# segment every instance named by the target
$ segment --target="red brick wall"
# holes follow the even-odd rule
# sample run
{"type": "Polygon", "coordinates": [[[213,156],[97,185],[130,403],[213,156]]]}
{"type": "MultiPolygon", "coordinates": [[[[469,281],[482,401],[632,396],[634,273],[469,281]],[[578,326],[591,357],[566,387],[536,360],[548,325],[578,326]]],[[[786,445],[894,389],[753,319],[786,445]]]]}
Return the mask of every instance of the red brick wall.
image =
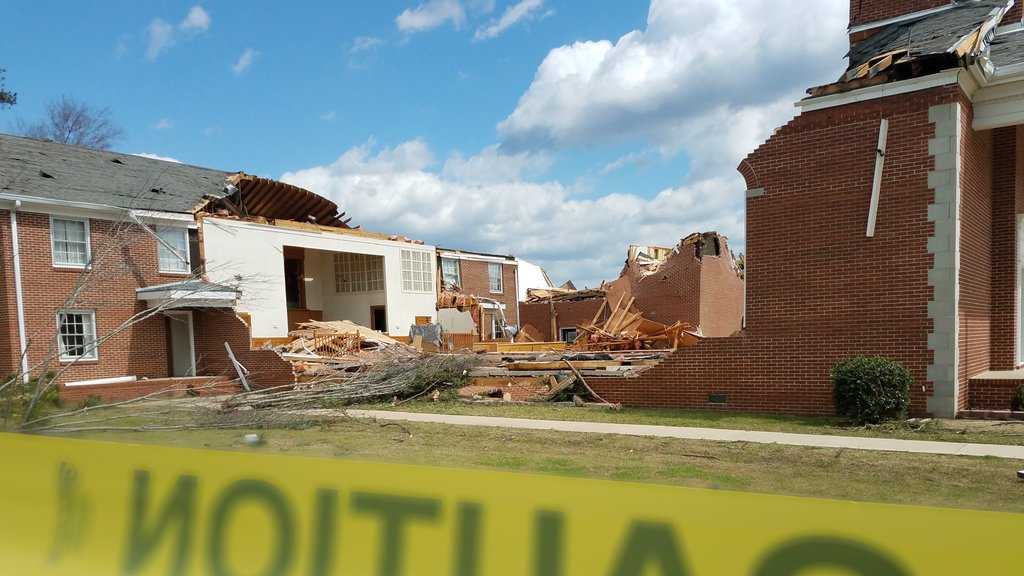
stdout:
{"type": "Polygon", "coordinates": [[[1017,304],[1016,275],[1016,227],[1017,149],[1017,127],[992,130],[992,144],[993,148],[991,226],[991,257],[990,362],[990,368],[994,370],[1010,370],[1016,366],[1016,327],[1017,304]]]}
{"type": "Polygon", "coordinates": [[[990,326],[992,277],[992,131],[976,132],[970,128],[973,118],[970,105],[963,107],[961,118],[961,167],[960,275],[959,298],[959,374],[960,386],[959,409],[967,408],[967,386],[969,377],[989,369],[990,365],[990,326]]]}
{"type": "Polygon", "coordinates": [[[723,337],[732,335],[742,328],[743,301],[744,294],[743,281],[737,274],[731,254],[723,240],[723,253],[719,256],[706,256],[702,259],[699,302],[700,310],[700,328],[706,337],[723,337]]]}
{"type": "MultiPolygon", "coordinates": [[[[551,311],[553,306],[557,328],[566,328],[590,323],[601,307],[604,300],[600,298],[571,302],[543,303],[520,303],[520,310],[524,329],[531,338],[538,341],[559,341],[558,332],[553,334],[551,330],[551,311]]],[[[599,321],[607,318],[609,313],[607,305],[599,321]]]]}
{"type": "Polygon", "coordinates": [[[935,130],[928,117],[928,108],[957,100],[960,91],[954,87],[940,88],[801,114],[778,131],[739,166],[750,189],[763,188],[766,193],[747,201],[747,330],[739,337],[703,340],[698,346],[680,349],[660,365],[623,384],[602,383],[598,392],[629,404],[707,408],[709,393],[727,395],[723,408],[822,415],[833,411],[829,369],[838,359],[859,354],[884,355],[904,363],[916,380],[911,395],[913,413],[923,413],[932,387],[925,372],[930,361],[928,303],[932,293],[927,274],[933,260],[926,245],[933,226],[926,215],[934,195],[926,177],[934,163],[927,146],[935,130]],[[875,238],[866,238],[865,230],[880,118],[889,119],[889,133],[875,238]]]}
{"type": "MultiPolygon", "coordinates": [[[[502,264],[502,293],[490,293],[488,266],[488,262],[468,260],[459,260],[460,268],[460,275],[463,293],[490,298],[506,304],[505,313],[506,321],[510,324],[519,324],[518,317],[516,311],[516,306],[518,297],[516,280],[517,268],[514,264],[502,264]]],[[[439,268],[437,273],[440,282],[443,277],[439,268]]],[[[440,268],[440,256],[437,264],[440,268]]]]}
{"type": "Polygon", "coordinates": [[[261,388],[291,384],[294,380],[291,365],[271,350],[250,350],[250,329],[233,312],[227,311],[208,310],[194,313],[195,351],[198,374],[209,376],[224,376],[231,380],[237,380],[236,370],[228,357],[223,342],[228,342],[236,358],[250,373],[249,380],[250,385],[256,388],[261,388]]]}
{"type": "Polygon", "coordinates": [[[976,379],[971,381],[969,392],[969,407],[973,410],[1010,410],[1012,406],[1012,399],[1018,386],[1024,385],[1024,380],[992,380],[976,379]]]}
{"type": "Polygon", "coordinates": [[[0,209],[0,380],[17,371],[19,344],[17,330],[15,293],[14,288],[12,248],[10,234],[10,223],[9,212],[0,209]]]}
{"type": "Polygon", "coordinates": [[[701,262],[697,258],[692,245],[683,247],[678,255],[670,256],[655,273],[645,277],[640,275],[635,263],[627,263],[619,278],[605,285],[610,306],[614,307],[621,297],[624,306],[632,297],[636,297],[635,307],[644,314],[644,318],[670,325],[678,320],[696,326],[700,324],[701,262]]]}
{"type": "Polygon", "coordinates": [[[61,391],[61,398],[65,404],[72,405],[82,402],[91,397],[96,397],[105,402],[113,402],[133,399],[158,393],[160,399],[182,397],[191,395],[200,396],[208,396],[237,393],[242,389],[237,383],[218,378],[198,377],[194,378],[182,378],[139,380],[134,382],[77,386],[62,386],[61,391]]]}
{"type": "Polygon", "coordinates": [[[951,0],[850,0],[850,27],[862,24],[895,17],[919,11],[946,5],[951,3],[951,0]]]}
{"type": "MultiPolygon", "coordinates": [[[[18,212],[22,276],[30,365],[35,366],[50,357],[48,371],[61,371],[60,382],[132,375],[151,378],[166,377],[168,372],[167,343],[163,316],[150,318],[112,336],[99,347],[97,360],[62,365],[56,361],[56,314],[66,303],[83,274],[81,270],[63,269],[52,267],[48,214],[18,212]]],[[[90,219],[90,237],[94,266],[90,277],[77,297],[66,307],[95,310],[98,337],[102,338],[113,333],[132,316],[144,310],[146,305],[136,300],[135,288],[174,281],[181,278],[158,273],[156,241],[138,228],[106,220],[90,219]]],[[[16,314],[12,274],[5,278],[5,315],[13,319],[16,314]]],[[[18,341],[16,321],[8,321],[5,333],[16,364],[18,341]]],[[[9,220],[5,218],[2,249],[5,266],[11,261],[11,250],[9,220]]]]}

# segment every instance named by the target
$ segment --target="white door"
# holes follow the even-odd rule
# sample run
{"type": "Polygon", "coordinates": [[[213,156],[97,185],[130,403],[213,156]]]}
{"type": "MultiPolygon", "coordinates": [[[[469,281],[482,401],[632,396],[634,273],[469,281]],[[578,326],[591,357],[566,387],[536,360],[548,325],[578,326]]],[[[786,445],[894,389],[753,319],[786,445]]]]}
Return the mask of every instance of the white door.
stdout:
{"type": "Polygon", "coordinates": [[[167,314],[168,318],[171,365],[171,376],[177,377],[194,376],[195,370],[192,312],[175,312],[167,314]]]}

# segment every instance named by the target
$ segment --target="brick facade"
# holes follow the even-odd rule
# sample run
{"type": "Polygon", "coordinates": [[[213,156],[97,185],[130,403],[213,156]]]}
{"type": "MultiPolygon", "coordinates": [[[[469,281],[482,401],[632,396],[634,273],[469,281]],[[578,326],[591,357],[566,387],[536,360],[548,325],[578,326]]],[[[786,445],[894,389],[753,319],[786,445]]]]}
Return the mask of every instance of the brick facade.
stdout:
{"type": "MultiPolygon", "coordinates": [[[[934,195],[927,176],[934,166],[928,143],[936,130],[928,115],[933,106],[962,101],[958,87],[939,88],[800,114],[740,164],[749,188],[765,191],[747,200],[747,329],[737,337],[704,340],[696,346],[677,350],[670,358],[634,379],[601,380],[592,386],[608,399],[633,405],[731,409],[808,414],[833,413],[829,370],[838,359],[857,354],[882,355],[901,361],[913,374],[912,412],[924,414],[931,389],[926,370],[932,358],[928,348],[931,257],[927,245],[934,225],[927,218],[934,195]],[[865,229],[879,126],[882,117],[889,119],[888,146],[874,238],[866,238],[865,229]]],[[[985,301],[983,289],[971,287],[979,301],[985,301]]],[[[985,171],[980,155],[970,162],[985,171]]],[[[969,147],[984,147],[984,135],[969,147]]],[[[978,351],[971,347],[967,354],[974,360],[978,351]]]]}
{"type": "MultiPolygon", "coordinates": [[[[89,219],[90,241],[94,264],[87,281],[82,270],[55,267],[52,263],[50,242],[50,215],[19,211],[18,222],[26,330],[29,343],[29,365],[36,366],[50,358],[50,362],[34,371],[61,372],[59,382],[96,379],[129,375],[150,378],[162,378],[168,376],[167,336],[163,317],[148,318],[119,332],[119,328],[133,316],[145,310],[145,304],[137,300],[135,288],[181,280],[180,276],[169,276],[158,272],[156,240],[136,227],[100,219],[89,219]],[[96,314],[96,332],[100,338],[113,334],[99,347],[97,360],[83,360],[70,365],[56,361],[57,339],[57,312],[63,308],[94,310],[96,314]],[[77,298],[69,297],[78,287],[77,298]]],[[[8,373],[16,371],[19,355],[13,272],[4,275],[3,300],[7,325],[4,334],[8,373]]],[[[9,214],[5,213],[4,222],[0,235],[5,270],[13,270],[9,214]]]]}
{"type": "MultiPolygon", "coordinates": [[[[90,272],[53,266],[51,254],[50,214],[18,211],[17,216],[29,364],[36,375],[46,372],[57,373],[62,396],[73,403],[94,395],[110,401],[151,393],[173,385],[185,389],[198,381],[165,379],[170,375],[167,319],[161,314],[123,328],[130,318],[146,311],[146,303],[137,300],[136,288],[178,281],[187,276],[158,272],[157,241],[137,225],[98,218],[89,218],[89,234],[93,265],[90,272]],[[57,360],[57,313],[66,308],[95,311],[96,333],[101,340],[96,359],[64,364],[57,360]],[[138,376],[137,382],[66,387],[66,382],[121,377],[138,376]]],[[[197,375],[236,377],[222,344],[228,340],[240,362],[252,372],[255,386],[269,386],[292,382],[291,366],[272,351],[250,350],[249,328],[231,312],[194,310],[193,327],[197,375]]],[[[0,376],[18,372],[20,355],[14,280],[10,212],[0,210],[0,376]]]]}
{"type": "Polygon", "coordinates": [[[943,6],[950,4],[952,0],[850,0],[850,27],[896,17],[915,12],[943,6]]]}
{"type": "MultiPolygon", "coordinates": [[[[511,260],[507,260],[501,263],[502,273],[502,290],[499,294],[490,292],[489,273],[489,267],[492,262],[467,258],[456,258],[459,264],[461,287],[461,293],[492,299],[504,304],[504,312],[506,323],[513,325],[519,325],[517,270],[517,264],[511,260]]],[[[484,327],[480,334],[480,340],[493,340],[489,328],[493,312],[489,310],[483,310],[479,326],[484,327]]],[[[442,287],[443,279],[441,258],[449,258],[439,253],[437,258],[438,266],[437,274],[439,291],[442,287]]]]}

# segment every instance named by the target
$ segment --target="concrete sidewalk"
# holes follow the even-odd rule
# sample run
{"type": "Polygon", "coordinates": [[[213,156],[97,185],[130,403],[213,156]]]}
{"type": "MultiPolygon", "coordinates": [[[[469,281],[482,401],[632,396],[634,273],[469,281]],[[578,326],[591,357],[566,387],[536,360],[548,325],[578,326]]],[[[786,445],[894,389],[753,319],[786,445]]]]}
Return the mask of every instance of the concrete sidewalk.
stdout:
{"type": "Polygon", "coordinates": [[[388,420],[533,430],[546,430],[701,440],[732,442],[746,442],[828,448],[835,448],[964,456],[988,456],[1024,460],[1024,446],[905,440],[878,438],[822,435],[702,428],[572,421],[539,420],[514,418],[419,413],[353,409],[345,412],[354,417],[388,420]]]}

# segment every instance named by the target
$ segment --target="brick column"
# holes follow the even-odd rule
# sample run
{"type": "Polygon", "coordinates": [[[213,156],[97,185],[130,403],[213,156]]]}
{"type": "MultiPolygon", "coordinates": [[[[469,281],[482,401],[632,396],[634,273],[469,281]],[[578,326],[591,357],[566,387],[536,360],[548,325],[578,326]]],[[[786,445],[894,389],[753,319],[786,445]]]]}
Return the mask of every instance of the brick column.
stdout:
{"type": "Polygon", "coordinates": [[[1015,368],[1016,360],[1017,303],[1016,268],[1016,209],[1015,204],[1017,168],[1017,127],[1010,127],[993,130],[992,232],[991,265],[991,339],[990,361],[992,370],[1010,370],[1015,368]]]}

